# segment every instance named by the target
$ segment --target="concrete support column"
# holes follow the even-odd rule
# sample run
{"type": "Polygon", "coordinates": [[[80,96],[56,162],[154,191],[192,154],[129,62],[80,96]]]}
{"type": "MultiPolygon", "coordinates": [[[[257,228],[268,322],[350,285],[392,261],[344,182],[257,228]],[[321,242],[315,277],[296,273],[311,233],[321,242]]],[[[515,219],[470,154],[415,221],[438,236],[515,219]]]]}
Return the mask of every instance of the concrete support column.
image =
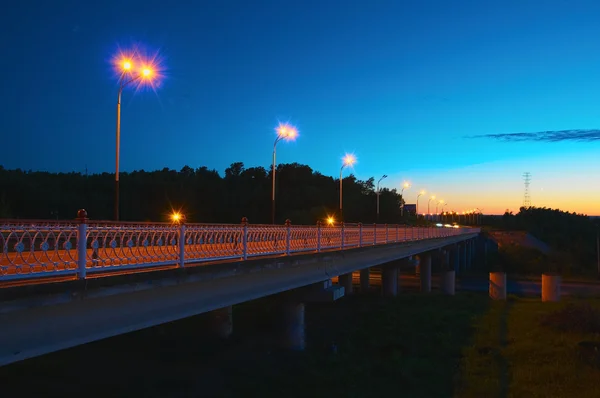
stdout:
{"type": "Polygon", "coordinates": [[[442,249],[440,252],[440,263],[442,271],[445,270],[453,270],[451,266],[450,259],[450,252],[446,249],[442,249]]]}
{"type": "Polygon", "coordinates": [[[460,272],[462,273],[466,271],[466,244],[462,243],[458,245],[459,254],[460,258],[460,272]]]}
{"type": "Polygon", "coordinates": [[[431,292],[431,253],[424,253],[419,255],[420,259],[420,283],[422,292],[431,292]]]}
{"type": "Polygon", "coordinates": [[[507,296],[507,282],[506,273],[502,272],[490,272],[489,291],[489,295],[491,299],[498,300],[506,300],[507,296]]]}
{"type": "Polygon", "coordinates": [[[303,351],[305,348],[305,304],[292,301],[287,301],[282,304],[280,310],[281,321],[280,328],[280,337],[279,341],[282,348],[298,351],[303,351]]]}
{"type": "Polygon", "coordinates": [[[395,265],[382,266],[382,292],[385,297],[396,297],[398,290],[398,267],[395,265]]]}
{"type": "Polygon", "coordinates": [[[440,280],[442,293],[449,295],[455,295],[455,270],[446,270],[441,273],[441,278],[440,280]]]}
{"type": "Polygon", "coordinates": [[[210,329],[213,334],[220,338],[225,339],[229,338],[233,332],[232,306],[228,306],[210,312],[209,315],[210,319],[209,320],[210,329]]]}
{"type": "Polygon", "coordinates": [[[370,272],[369,268],[365,268],[365,269],[360,270],[360,289],[361,293],[365,293],[368,292],[370,284],[370,272]]]}
{"type": "Polygon", "coordinates": [[[483,258],[482,263],[485,269],[488,269],[488,263],[487,259],[488,255],[488,247],[487,238],[483,238],[485,239],[482,239],[482,247],[481,251],[483,258]]]}
{"type": "Polygon", "coordinates": [[[543,274],[542,277],[542,302],[556,302],[560,301],[561,291],[561,275],[543,274]]]}
{"type": "Polygon", "coordinates": [[[450,255],[450,269],[454,270],[455,272],[455,276],[461,275],[460,274],[460,252],[459,247],[455,245],[452,249],[450,255]]]}
{"type": "Polygon", "coordinates": [[[466,255],[466,269],[471,269],[472,267],[472,240],[470,240],[465,243],[466,255]]]}
{"type": "Polygon", "coordinates": [[[347,295],[351,294],[353,290],[353,286],[352,273],[346,273],[348,274],[339,275],[338,280],[339,285],[343,287],[344,287],[345,295],[347,295]]]}

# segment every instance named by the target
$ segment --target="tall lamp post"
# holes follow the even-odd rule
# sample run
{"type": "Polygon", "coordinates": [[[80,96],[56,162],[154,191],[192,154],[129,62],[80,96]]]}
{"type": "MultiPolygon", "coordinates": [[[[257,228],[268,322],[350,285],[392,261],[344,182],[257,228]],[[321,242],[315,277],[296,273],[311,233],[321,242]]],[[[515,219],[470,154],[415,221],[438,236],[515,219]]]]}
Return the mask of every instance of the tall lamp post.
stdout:
{"type": "MultiPolygon", "coordinates": [[[[443,214],[441,215],[445,215],[444,212],[444,208],[447,204],[447,202],[444,202],[440,211],[443,214]]],[[[442,217],[443,221],[445,218],[446,217],[442,217]]]]}
{"type": "Polygon", "coordinates": [[[340,192],[339,203],[340,217],[340,221],[343,222],[343,182],[342,174],[344,169],[345,168],[349,166],[351,167],[356,161],[356,157],[350,154],[346,154],[348,155],[345,155],[342,161],[342,165],[340,171],[340,192]]]}
{"type": "Polygon", "coordinates": [[[430,204],[431,200],[434,200],[435,199],[435,195],[431,196],[428,202],[428,216],[430,216],[431,215],[430,210],[430,204]]]}
{"type": "Polygon", "coordinates": [[[276,174],[276,147],[278,142],[282,140],[286,140],[288,141],[293,140],[297,137],[298,133],[296,128],[286,123],[280,123],[276,129],[277,136],[274,142],[273,148],[272,161],[272,205],[271,218],[272,224],[275,224],[275,196],[276,174]]]}
{"type": "Polygon", "coordinates": [[[443,204],[444,200],[443,199],[439,201],[436,204],[436,215],[435,219],[438,220],[439,220],[438,206],[439,204],[443,204]]]}
{"type": "MultiPolygon", "coordinates": [[[[404,202],[403,192],[405,189],[409,189],[410,188],[410,184],[408,182],[404,182],[404,183],[401,190],[401,218],[403,218],[403,212],[405,201],[404,202]]],[[[417,216],[418,214],[418,205],[417,207],[417,216]]],[[[418,201],[418,196],[417,199],[418,201]]]]}
{"type": "Polygon", "coordinates": [[[126,57],[121,57],[116,64],[120,72],[118,96],[116,114],[116,158],[115,181],[114,215],[115,221],[119,221],[119,207],[120,203],[119,194],[119,174],[120,152],[120,132],[121,110],[121,99],[124,88],[135,82],[151,81],[155,76],[155,71],[150,65],[144,65],[144,61],[136,61],[141,65],[135,65],[133,59],[126,57]]]}
{"type": "Polygon", "coordinates": [[[416,211],[417,219],[418,221],[419,209],[419,197],[425,194],[426,192],[427,191],[423,190],[417,195],[416,206],[416,211]]]}
{"type": "Polygon", "coordinates": [[[377,198],[377,221],[379,221],[380,209],[380,201],[379,203],[380,197],[380,183],[383,179],[387,178],[387,175],[384,174],[378,181],[377,184],[377,190],[376,194],[377,198]]]}

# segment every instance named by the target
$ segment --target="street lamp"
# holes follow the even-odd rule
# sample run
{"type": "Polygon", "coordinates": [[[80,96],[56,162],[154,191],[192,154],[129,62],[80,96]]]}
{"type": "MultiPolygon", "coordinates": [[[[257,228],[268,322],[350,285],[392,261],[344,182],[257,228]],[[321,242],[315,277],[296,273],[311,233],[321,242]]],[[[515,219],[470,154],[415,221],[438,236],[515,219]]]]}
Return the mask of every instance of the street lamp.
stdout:
{"type": "Polygon", "coordinates": [[[274,142],[273,150],[272,163],[272,224],[275,224],[275,185],[276,177],[275,179],[276,169],[276,147],[278,142],[282,140],[288,141],[293,140],[297,137],[298,133],[296,127],[290,125],[286,123],[280,123],[276,129],[277,136],[274,142]]]}
{"type": "Polygon", "coordinates": [[[156,72],[155,67],[148,62],[138,59],[134,60],[133,57],[122,55],[117,59],[116,65],[120,74],[116,118],[116,158],[115,181],[115,196],[114,215],[115,221],[119,221],[119,173],[120,151],[120,131],[121,109],[121,99],[124,88],[135,82],[144,83],[151,83],[156,76],[156,72]]]}
{"type": "Polygon", "coordinates": [[[380,198],[380,183],[383,179],[387,178],[387,175],[384,174],[378,181],[377,184],[377,190],[376,194],[377,198],[377,221],[379,221],[380,207],[379,196],[380,198]]]}
{"type": "MultiPolygon", "coordinates": [[[[444,212],[444,208],[447,204],[447,202],[444,202],[441,208],[440,212],[445,215],[444,212]]],[[[443,219],[445,218],[444,216],[443,219]]]]}
{"type": "Polygon", "coordinates": [[[431,216],[430,209],[430,204],[431,200],[434,200],[435,199],[435,195],[434,195],[432,196],[431,196],[428,202],[428,212],[427,212],[429,216],[431,216]]]}
{"type": "Polygon", "coordinates": [[[418,220],[419,208],[419,197],[427,193],[425,192],[427,191],[423,190],[418,194],[416,202],[416,210],[417,218],[418,220]]]}
{"type": "Polygon", "coordinates": [[[343,184],[342,173],[345,167],[350,167],[354,165],[356,161],[356,159],[354,155],[350,154],[346,154],[342,160],[342,165],[340,171],[340,194],[339,201],[340,217],[340,221],[343,221],[343,211],[342,200],[343,184]]]}
{"type": "Polygon", "coordinates": [[[436,204],[436,220],[440,219],[439,218],[438,207],[438,205],[443,203],[444,201],[443,199],[439,201],[436,204]]]}
{"type": "MultiPolygon", "coordinates": [[[[408,182],[404,182],[404,183],[401,190],[401,218],[403,218],[403,211],[405,202],[404,200],[403,193],[404,189],[408,189],[410,188],[410,184],[408,182]]],[[[418,213],[418,207],[417,209],[417,215],[418,213]]],[[[417,199],[418,201],[418,196],[417,199]]]]}

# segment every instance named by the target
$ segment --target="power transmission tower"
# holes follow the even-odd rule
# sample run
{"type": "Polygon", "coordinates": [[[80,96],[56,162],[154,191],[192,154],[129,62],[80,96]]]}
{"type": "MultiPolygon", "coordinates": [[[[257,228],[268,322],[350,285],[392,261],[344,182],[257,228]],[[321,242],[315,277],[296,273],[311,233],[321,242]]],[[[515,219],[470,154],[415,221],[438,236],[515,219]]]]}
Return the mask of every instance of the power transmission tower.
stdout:
{"type": "Polygon", "coordinates": [[[531,173],[526,171],[523,175],[525,188],[524,195],[523,203],[523,207],[527,208],[531,207],[531,203],[530,190],[529,190],[531,178],[531,173]]]}

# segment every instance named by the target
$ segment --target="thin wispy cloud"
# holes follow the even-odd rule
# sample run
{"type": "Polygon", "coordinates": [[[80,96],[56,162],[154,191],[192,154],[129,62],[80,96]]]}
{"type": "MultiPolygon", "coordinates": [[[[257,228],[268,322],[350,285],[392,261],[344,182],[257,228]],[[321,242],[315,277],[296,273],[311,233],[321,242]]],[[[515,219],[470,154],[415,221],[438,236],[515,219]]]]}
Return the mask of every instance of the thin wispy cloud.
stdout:
{"type": "Polygon", "coordinates": [[[600,130],[596,129],[580,130],[582,129],[577,129],[573,130],[547,131],[538,132],[524,133],[523,132],[517,133],[488,134],[471,136],[468,138],[487,138],[501,141],[510,142],[537,141],[538,142],[555,142],[570,141],[587,142],[600,141],[600,130]]]}

